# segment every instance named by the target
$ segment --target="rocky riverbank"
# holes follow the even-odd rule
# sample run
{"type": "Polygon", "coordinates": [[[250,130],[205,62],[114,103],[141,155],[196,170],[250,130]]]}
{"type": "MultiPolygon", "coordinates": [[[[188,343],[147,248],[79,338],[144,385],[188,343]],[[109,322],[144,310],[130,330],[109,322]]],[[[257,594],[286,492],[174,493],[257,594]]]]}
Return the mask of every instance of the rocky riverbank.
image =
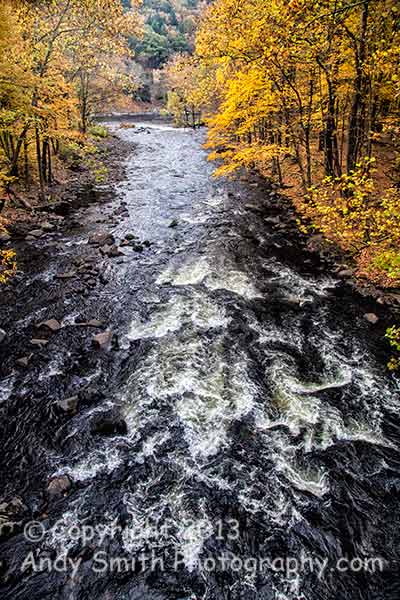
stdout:
{"type": "MultiPolygon", "coordinates": [[[[225,590],[237,589],[232,600],[268,597],[241,589],[235,572],[214,580],[212,575],[191,570],[112,576],[95,574],[91,568],[96,545],[67,540],[71,524],[101,525],[115,518],[123,533],[105,542],[107,554],[135,556],[142,541],[129,538],[129,531],[152,517],[170,523],[166,538],[154,541],[155,552],[171,553],[176,544],[190,563],[191,553],[231,551],[244,556],[284,553],[290,548],[302,551],[305,538],[314,553],[323,550],[333,558],[338,547],[356,552],[348,540],[364,535],[372,553],[384,554],[388,546],[370,527],[377,522],[389,537],[397,504],[389,493],[397,458],[396,379],[385,370],[390,351],[382,336],[392,317],[389,307],[355,291],[341,257],[310,249],[311,241],[297,231],[296,215],[288,202],[256,176],[233,182],[213,180],[201,146],[201,133],[178,130],[160,124],[120,130],[121,144],[138,142],[125,163],[123,183],[79,190],[73,207],[56,228],[31,239],[15,240],[21,273],[1,293],[1,327],[7,333],[1,343],[0,432],[5,468],[0,472],[4,597],[37,600],[56,594],[65,598],[73,588],[76,599],[138,597],[166,600],[172,593],[183,598],[205,595],[207,585],[215,598],[226,598],[225,590]],[[31,549],[53,558],[65,546],[71,556],[82,557],[84,574],[77,579],[66,573],[21,572],[21,563],[31,549]],[[241,540],[208,537],[194,540],[177,534],[176,527],[187,519],[199,520],[199,514],[213,530],[216,519],[240,522],[241,540]],[[49,533],[39,544],[23,536],[24,525],[33,518],[49,533]],[[54,523],[62,522],[61,538],[52,534],[54,523]],[[369,505],[369,514],[356,513],[357,507],[369,505]],[[388,474],[378,469],[384,459],[388,474]],[[372,498],[380,493],[379,506],[372,498]]],[[[309,597],[318,582],[305,578],[304,585],[309,597]]],[[[283,594],[287,584],[278,578],[273,582],[283,594]]],[[[346,579],[343,585],[354,591],[359,585],[346,579]]]]}

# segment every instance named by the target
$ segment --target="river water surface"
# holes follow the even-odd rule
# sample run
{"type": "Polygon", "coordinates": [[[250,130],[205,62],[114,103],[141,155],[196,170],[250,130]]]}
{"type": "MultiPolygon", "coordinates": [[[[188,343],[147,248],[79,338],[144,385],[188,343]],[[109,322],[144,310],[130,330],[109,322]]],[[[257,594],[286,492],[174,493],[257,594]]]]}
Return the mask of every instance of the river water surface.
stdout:
{"type": "MultiPolygon", "coordinates": [[[[93,351],[71,357],[64,344],[49,345],[47,367],[21,378],[3,380],[1,388],[7,418],[23,421],[25,425],[4,425],[10,463],[20,487],[10,472],[4,479],[7,492],[15,488],[46,532],[42,540],[30,544],[21,532],[4,542],[5,571],[4,599],[216,600],[257,599],[286,600],[399,599],[398,560],[400,552],[399,383],[385,371],[379,337],[364,317],[366,303],[308,254],[293,224],[279,220],[279,199],[270,196],[257,181],[230,182],[216,179],[201,147],[202,134],[144,122],[133,129],[118,129],[118,135],[137,144],[127,161],[127,176],[102,214],[125,202],[129,215],[108,226],[119,240],[131,232],[152,245],[140,254],[125,248],[126,257],[110,261],[108,282],[78,309],[65,298],[61,307],[63,324],[97,315],[107,320],[119,344],[99,358],[93,351]],[[31,550],[37,560],[65,555],[79,561],[79,568],[47,572],[27,566],[21,575],[21,564],[31,550]],[[54,416],[54,398],[68,396],[88,388],[93,396],[71,417],[54,416]],[[66,495],[49,503],[44,499],[47,479],[66,473],[74,484],[66,495]],[[120,424],[115,434],[94,434],[92,423],[108,414],[120,424]],[[99,527],[104,536],[78,540],[74,526],[99,527]],[[360,561],[380,556],[385,570],[372,573],[359,568],[360,561]],[[339,571],[335,566],[340,558],[360,560],[355,568],[339,571]],[[109,565],[110,557],[130,560],[130,569],[109,565]]],[[[66,237],[71,252],[87,244],[87,229],[66,237]]],[[[94,206],[81,210],[81,220],[92,219],[92,230],[100,209],[94,206]]],[[[57,258],[48,260],[39,278],[51,280],[57,258]]],[[[51,316],[44,298],[40,318],[51,316]]]]}

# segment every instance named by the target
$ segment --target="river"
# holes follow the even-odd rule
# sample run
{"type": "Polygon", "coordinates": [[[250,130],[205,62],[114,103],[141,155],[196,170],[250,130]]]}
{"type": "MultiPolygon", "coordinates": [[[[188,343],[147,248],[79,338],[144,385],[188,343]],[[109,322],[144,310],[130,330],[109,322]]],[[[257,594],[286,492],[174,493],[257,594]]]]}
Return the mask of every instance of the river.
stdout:
{"type": "Polygon", "coordinates": [[[2,433],[8,468],[3,468],[2,489],[23,499],[26,520],[38,520],[39,540],[30,542],[21,525],[2,544],[3,599],[17,600],[74,599],[119,600],[284,600],[399,599],[400,591],[398,575],[400,546],[399,382],[385,370],[381,333],[364,319],[364,313],[377,308],[328,271],[319,258],[308,253],[286,203],[282,218],[279,197],[268,193],[257,179],[230,181],[214,178],[202,144],[204,133],[173,128],[163,123],[140,123],[131,129],[116,129],[120,137],[136,145],[127,158],[127,176],[106,203],[83,206],[76,217],[85,225],[58,239],[66,251],[55,255],[42,240],[43,263],[21,286],[23,302],[37,295],[35,313],[27,307],[14,334],[20,336],[31,323],[56,315],[65,327],[45,348],[43,361],[25,373],[13,373],[1,382],[2,433]],[[88,236],[101,226],[121,241],[130,232],[149,243],[141,253],[124,246],[124,256],[105,262],[108,278],[78,301],[75,295],[53,295],[53,278],[66,259],[85,248],[88,236]],[[101,353],[90,348],[88,332],[71,328],[72,323],[94,317],[104,320],[115,336],[112,350],[101,353]],[[66,474],[73,486],[64,494],[50,501],[45,490],[49,479],[66,474]],[[78,393],[81,400],[76,415],[60,415],[53,402],[78,393]],[[385,566],[373,573],[358,566],[377,556],[385,566]],[[78,567],[56,568],[55,559],[66,554],[78,567]],[[97,427],[99,420],[115,423],[114,430],[97,427]],[[342,558],[355,563],[338,571],[337,562],[342,558]],[[119,219],[112,217],[119,206],[125,214],[119,219]],[[49,560],[36,569],[40,557],[49,560]]]}

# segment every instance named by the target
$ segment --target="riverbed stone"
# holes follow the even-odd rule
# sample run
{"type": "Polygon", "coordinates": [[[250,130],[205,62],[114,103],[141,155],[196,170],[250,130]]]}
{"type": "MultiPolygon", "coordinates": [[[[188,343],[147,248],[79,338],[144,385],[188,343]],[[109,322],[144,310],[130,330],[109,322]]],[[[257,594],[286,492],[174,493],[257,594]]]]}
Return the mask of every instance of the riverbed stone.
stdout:
{"type": "Polygon", "coordinates": [[[78,396],[71,396],[71,397],[58,401],[58,405],[64,412],[75,413],[77,410],[79,400],[78,396]]]}
{"type": "Polygon", "coordinates": [[[338,272],[338,277],[345,279],[350,278],[353,276],[353,271],[349,269],[343,269],[338,272]]]}
{"type": "Polygon", "coordinates": [[[42,229],[34,229],[36,230],[31,230],[29,233],[29,235],[34,237],[35,238],[40,238],[43,234],[44,233],[42,229]]]}
{"type": "Polygon", "coordinates": [[[72,483],[70,479],[67,475],[61,475],[51,479],[47,487],[47,492],[50,497],[58,497],[66,495],[70,490],[72,486],[72,483]]]}
{"type": "Polygon", "coordinates": [[[115,243],[115,239],[113,235],[111,233],[105,232],[97,232],[89,236],[89,238],[88,243],[92,245],[103,246],[112,245],[115,243]]]}
{"type": "Polygon", "coordinates": [[[28,367],[30,360],[32,355],[27,356],[21,357],[16,360],[16,364],[21,367],[26,368],[28,367]]]}
{"type": "Polygon", "coordinates": [[[11,236],[7,232],[3,231],[1,232],[0,233],[0,243],[4,243],[9,241],[11,240],[11,236]]]}
{"type": "Polygon", "coordinates": [[[138,252],[142,252],[144,250],[144,246],[140,243],[131,243],[130,245],[133,251],[138,252]]]}
{"type": "Polygon", "coordinates": [[[75,277],[77,273],[75,272],[77,271],[70,271],[68,272],[60,273],[55,276],[56,279],[69,279],[75,277]]]}
{"type": "Polygon", "coordinates": [[[374,324],[375,324],[379,321],[379,317],[374,313],[368,313],[364,314],[364,319],[366,319],[369,323],[374,324]]]}
{"type": "Polygon", "coordinates": [[[106,413],[99,415],[92,421],[91,426],[91,430],[92,434],[111,435],[126,435],[128,431],[127,423],[117,412],[111,411],[106,413]]]}
{"type": "Polygon", "coordinates": [[[5,339],[7,335],[5,331],[2,329],[0,329],[0,343],[2,343],[4,339],[5,339]]]}
{"type": "Polygon", "coordinates": [[[119,249],[117,245],[114,244],[105,248],[105,252],[107,256],[111,258],[121,256],[123,256],[123,252],[119,249]]]}
{"type": "Polygon", "coordinates": [[[90,319],[90,320],[83,322],[79,322],[75,324],[82,327],[96,327],[94,328],[102,327],[104,324],[104,322],[100,320],[96,319],[90,319]]]}
{"type": "Polygon", "coordinates": [[[113,337],[113,332],[109,330],[106,331],[98,334],[97,334],[93,337],[93,341],[96,347],[101,350],[106,351],[108,351],[111,347],[111,345],[113,337]]]}
{"type": "Polygon", "coordinates": [[[43,327],[44,327],[48,329],[53,332],[55,332],[61,329],[63,327],[62,326],[59,321],[53,318],[52,318],[45,321],[41,322],[37,325],[38,328],[43,327]]]}
{"type": "Polygon", "coordinates": [[[55,226],[55,225],[49,222],[45,222],[41,224],[41,229],[44,231],[50,231],[54,230],[55,226]]]}
{"type": "Polygon", "coordinates": [[[30,340],[30,342],[32,345],[42,347],[47,345],[49,340],[40,338],[34,338],[30,340]]]}

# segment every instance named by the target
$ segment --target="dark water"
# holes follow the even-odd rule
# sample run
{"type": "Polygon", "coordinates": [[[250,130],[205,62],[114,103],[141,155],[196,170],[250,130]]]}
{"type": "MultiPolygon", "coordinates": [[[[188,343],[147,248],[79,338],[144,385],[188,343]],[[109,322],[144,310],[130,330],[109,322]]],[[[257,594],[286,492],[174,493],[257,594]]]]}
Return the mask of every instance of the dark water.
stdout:
{"type": "Polygon", "coordinates": [[[25,506],[21,522],[2,544],[3,598],[39,600],[46,598],[74,599],[235,600],[400,599],[398,561],[400,553],[399,382],[387,375],[379,333],[362,316],[371,307],[306,253],[293,225],[279,226],[279,203],[254,183],[214,180],[200,145],[201,134],[153,124],[119,133],[138,145],[128,160],[127,179],[116,191],[114,203],[83,209],[79,217],[90,225],[66,237],[66,256],[86,247],[87,235],[101,213],[118,239],[131,232],[153,244],[141,254],[125,249],[127,259],[104,261],[108,283],[95,289],[82,300],[53,293],[52,277],[64,259],[43,244],[43,264],[22,286],[22,298],[40,296],[34,315],[27,306],[15,333],[24,332],[31,322],[54,315],[63,319],[64,329],[43,351],[43,361],[25,374],[14,372],[1,382],[3,447],[8,466],[3,468],[2,483],[6,499],[18,494],[25,506]],[[118,345],[104,355],[92,350],[86,334],[68,328],[75,319],[103,318],[118,337],[118,345]],[[66,473],[74,483],[66,496],[49,500],[46,490],[49,477],[66,473]],[[76,393],[81,397],[76,416],[60,415],[53,402],[76,393]],[[41,541],[29,543],[22,528],[29,519],[39,521],[46,532],[41,541]],[[127,202],[129,216],[110,226],[107,216],[120,201],[127,202]],[[117,433],[105,435],[92,426],[105,418],[119,424],[117,433]],[[54,568],[55,558],[65,556],[78,564],[74,571],[71,566],[54,568]],[[358,560],[346,570],[338,571],[337,560],[358,560]],[[366,561],[379,558],[375,567],[366,561]]]}

